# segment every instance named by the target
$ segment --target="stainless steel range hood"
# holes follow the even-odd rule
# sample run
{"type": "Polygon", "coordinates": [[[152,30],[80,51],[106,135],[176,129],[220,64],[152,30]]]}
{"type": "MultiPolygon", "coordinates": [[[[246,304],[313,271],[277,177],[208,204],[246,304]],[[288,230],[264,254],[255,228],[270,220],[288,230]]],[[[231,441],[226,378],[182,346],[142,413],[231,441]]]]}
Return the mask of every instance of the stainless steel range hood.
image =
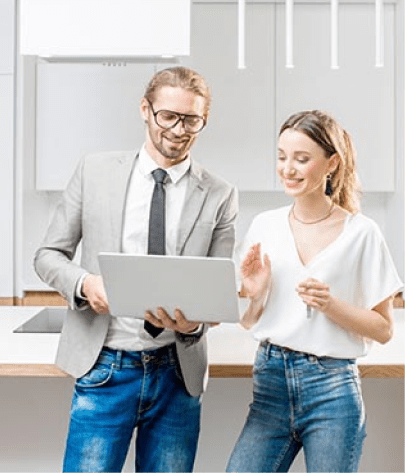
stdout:
{"type": "Polygon", "coordinates": [[[20,0],[19,22],[20,42],[20,54],[25,55],[32,55],[41,57],[48,61],[73,62],[103,62],[107,61],[136,62],[155,62],[158,58],[160,62],[170,62],[173,57],[186,56],[190,54],[190,0],[20,0]]]}

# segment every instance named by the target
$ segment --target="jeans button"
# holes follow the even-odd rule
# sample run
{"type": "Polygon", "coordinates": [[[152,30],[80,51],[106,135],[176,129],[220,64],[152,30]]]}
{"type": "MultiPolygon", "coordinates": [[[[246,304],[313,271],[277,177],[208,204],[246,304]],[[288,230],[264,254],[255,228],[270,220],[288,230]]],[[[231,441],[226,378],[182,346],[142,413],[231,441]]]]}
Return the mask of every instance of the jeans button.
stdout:
{"type": "Polygon", "coordinates": [[[142,361],[147,363],[148,362],[150,361],[152,357],[151,356],[146,354],[147,355],[143,355],[142,357],[142,361]]]}

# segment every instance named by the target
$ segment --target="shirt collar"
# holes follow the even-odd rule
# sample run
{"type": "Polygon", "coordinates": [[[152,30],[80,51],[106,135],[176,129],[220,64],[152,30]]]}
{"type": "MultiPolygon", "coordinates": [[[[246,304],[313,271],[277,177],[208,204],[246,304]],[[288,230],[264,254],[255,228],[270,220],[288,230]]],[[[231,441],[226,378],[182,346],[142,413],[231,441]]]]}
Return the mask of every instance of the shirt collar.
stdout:
{"type": "MultiPolygon", "coordinates": [[[[146,150],[145,145],[143,145],[139,153],[139,169],[142,175],[146,177],[151,175],[152,172],[159,167],[156,163],[150,156],[146,150]]],[[[165,169],[167,172],[171,182],[175,184],[189,171],[191,163],[191,159],[189,155],[186,159],[175,165],[167,169],[165,169]]]]}

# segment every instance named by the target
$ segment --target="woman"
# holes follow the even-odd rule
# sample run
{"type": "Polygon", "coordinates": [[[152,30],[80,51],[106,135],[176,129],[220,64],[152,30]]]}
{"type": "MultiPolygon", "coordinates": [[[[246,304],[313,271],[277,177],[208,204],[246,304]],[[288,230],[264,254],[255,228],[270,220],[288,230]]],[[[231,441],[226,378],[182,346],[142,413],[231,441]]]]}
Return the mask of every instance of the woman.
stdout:
{"type": "Polygon", "coordinates": [[[287,195],[293,198],[292,206],[262,213],[255,218],[247,234],[242,253],[246,254],[241,266],[242,285],[240,295],[251,300],[241,322],[244,327],[251,330],[260,344],[255,360],[253,401],[244,427],[229,461],[227,471],[287,471],[299,450],[304,449],[307,470],[315,472],[348,472],[357,471],[365,435],[365,416],[359,377],[355,359],[366,354],[373,340],[384,343],[391,339],[393,328],[393,296],[403,287],[377,224],[360,213],[358,208],[355,152],[351,138],[332,117],[321,111],[306,111],[292,115],[280,129],[277,171],[287,195]]]}

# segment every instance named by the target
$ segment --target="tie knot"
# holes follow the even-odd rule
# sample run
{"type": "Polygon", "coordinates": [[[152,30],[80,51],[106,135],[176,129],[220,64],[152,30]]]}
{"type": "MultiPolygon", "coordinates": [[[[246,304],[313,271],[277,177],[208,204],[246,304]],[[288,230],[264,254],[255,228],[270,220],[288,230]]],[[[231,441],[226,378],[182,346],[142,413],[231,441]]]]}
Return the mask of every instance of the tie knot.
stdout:
{"type": "Polygon", "coordinates": [[[154,179],[157,184],[163,184],[165,179],[167,175],[167,172],[159,167],[152,172],[152,175],[154,179]]]}

